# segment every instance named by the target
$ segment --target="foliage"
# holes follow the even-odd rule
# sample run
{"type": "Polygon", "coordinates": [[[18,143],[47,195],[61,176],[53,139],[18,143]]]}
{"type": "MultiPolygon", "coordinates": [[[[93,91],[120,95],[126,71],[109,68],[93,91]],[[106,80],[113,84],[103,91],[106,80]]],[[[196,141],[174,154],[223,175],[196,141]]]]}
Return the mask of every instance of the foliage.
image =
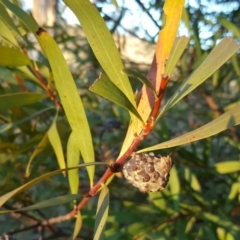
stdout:
{"type": "MultiPolygon", "coordinates": [[[[156,2],[151,9],[163,10],[166,15],[165,26],[159,33],[156,48],[156,55],[145,79],[141,70],[124,69],[121,57],[105,22],[95,7],[87,0],[65,0],[64,2],[74,11],[80,22],[85,35],[68,34],[66,22],[59,18],[59,25],[54,26],[54,37],[39,26],[20,6],[7,0],[0,0],[0,56],[0,73],[1,78],[0,95],[0,207],[0,236],[6,233],[14,239],[37,239],[40,235],[46,239],[62,239],[67,236],[73,239],[207,239],[240,239],[239,220],[240,196],[239,125],[240,121],[239,88],[240,77],[239,58],[239,47],[234,39],[225,38],[217,32],[212,32],[211,44],[204,46],[195,23],[205,15],[194,16],[189,6],[183,10],[183,21],[190,30],[190,38],[183,37],[175,38],[181,16],[183,1],[167,1],[160,9],[156,2]],[[171,154],[174,164],[170,176],[169,184],[163,191],[144,194],[127,184],[120,173],[115,173],[117,177],[112,178],[112,168],[108,168],[108,164],[114,163],[116,158],[122,164],[134,149],[133,145],[140,152],[153,151],[157,154],[171,154]],[[61,53],[70,50],[78,62],[69,67],[61,53]],[[86,205],[91,195],[95,195],[100,190],[99,198],[92,197],[90,202],[86,205]],[[168,80],[168,75],[171,76],[166,89],[163,83],[168,80]],[[133,94],[142,87],[142,95],[133,94]],[[129,82],[133,77],[140,82],[129,82]],[[99,71],[105,71],[98,78],[99,71]],[[161,101],[163,106],[158,114],[161,101]],[[119,120],[124,127],[119,128],[119,120]],[[75,47],[70,49],[69,42],[75,47]],[[94,185],[100,179],[104,180],[94,185]],[[146,137],[147,141],[140,142],[146,137]]],[[[239,37],[239,28],[223,15],[218,17],[222,28],[231,32],[233,37],[239,37]]],[[[231,17],[236,20],[236,14],[231,17]]]]}

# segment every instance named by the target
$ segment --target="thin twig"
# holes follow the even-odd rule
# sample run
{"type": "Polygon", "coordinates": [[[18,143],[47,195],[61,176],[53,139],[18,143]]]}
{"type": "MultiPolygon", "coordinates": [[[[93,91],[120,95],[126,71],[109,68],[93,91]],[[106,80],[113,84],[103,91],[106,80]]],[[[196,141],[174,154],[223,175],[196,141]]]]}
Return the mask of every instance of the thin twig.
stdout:
{"type": "Polygon", "coordinates": [[[63,107],[61,103],[57,98],[55,93],[52,92],[52,91],[45,82],[42,77],[38,70],[33,66],[35,65],[32,65],[32,68],[35,73],[35,74],[42,86],[49,96],[51,100],[52,100],[59,109],[63,110],[63,107]]]}
{"type": "Polygon", "coordinates": [[[42,222],[28,228],[29,229],[31,229],[35,227],[44,226],[48,226],[53,225],[53,224],[62,222],[67,221],[73,218],[76,214],[79,211],[85,206],[90,199],[90,198],[94,196],[106,181],[117,171],[114,170],[119,169],[119,168],[127,159],[133,152],[136,148],[149,134],[152,130],[153,125],[158,113],[164,93],[168,82],[169,77],[166,75],[162,75],[162,79],[160,89],[148,122],[143,129],[139,135],[138,135],[134,138],[132,143],[128,149],[120,158],[116,160],[115,164],[107,169],[106,171],[98,182],[92,187],[88,193],[82,200],[72,211],[67,214],[42,221],[42,222]]]}
{"type": "Polygon", "coordinates": [[[119,169],[119,166],[123,164],[126,160],[133,152],[136,148],[146,137],[151,131],[154,124],[154,120],[156,119],[160,106],[168,81],[169,77],[166,75],[162,75],[162,79],[158,96],[157,100],[156,100],[150,117],[148,122],[145,126],[144,128],[139,135],[135,137],[132,143],[128,149],[116,162],[112,167],[112,168],[107,169],[106,171],[100,180],[94,185],[86,196],[86,197],[82,199],[82,200],[77,207],[75,211],[74,209],[71,214],[75,215],[77,209],[77,211],[78,211],[82,209],[92,196],[94,196],[101,187],[103,183],[105,183],[108,179],[110,177],[114,174],[114,169],[119,169]]]}

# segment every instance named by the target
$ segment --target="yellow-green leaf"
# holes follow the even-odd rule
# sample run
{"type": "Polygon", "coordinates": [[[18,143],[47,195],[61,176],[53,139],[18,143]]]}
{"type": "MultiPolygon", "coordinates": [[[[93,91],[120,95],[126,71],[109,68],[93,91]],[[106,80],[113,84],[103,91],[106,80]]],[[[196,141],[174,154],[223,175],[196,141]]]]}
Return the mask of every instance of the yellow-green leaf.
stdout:
{"type": "Polygon", "coordinates": [[[175,211],[178,212],[179,210],[180,194],[180,183],[177,170],[175,166],[173,166],[170,172],[169,184],[173,202],[175,211]]]}
{"type": "Polygon", "coordinates": [[[113,102],[121,106],[131,112],[139,119],[143,122],[140,115],[134,106],[120,89],[112,82],[109,79],[105,74],[101,74],[100,76],[93,84],[89,89],[91,91],[96,93],[113,102]]]}
{"type": "MultiPolygon", "coordinates": [[[[181,18],[182,12],[184,5],[185,0],[166,0],[163,9],[166,16],[165,20],[165,24],[163,28],[159,33],[156,49],[155,56],[153,56],[153,60],[147,77],[152,84],[155,88],[156,92],[158,93],[163,74],[165,74],[165,66],[166,62],[169,58],[169,55],[171,51],[178,29],[181,18]]],[[[142,119],[146,122],[148,120],[155,102],[155,98],[154,94],[150,88],[143,86],[141,93],[141,98],[138,105],[138,111],[141,115],[142,119]]],[[[120,154],[121,155],[128,149],[132,142],[136,134],[139,134],[142,130],[142,125],[138,122],[134,125],[130,125],[122,147],[120,154]]]]}
{"type": "Polygon", "coordinates": [[[58,114],[57,113],[53,121],[51,126],[48,131],[48,137],[51,144],[54,150],[55,154],[56,155],[59,166],[61,169],[66,168],[66,166],[63,151],[60,137],[58,133],[57,127],[56,126],[56,122],[58,114]]]}
{"type": "Polygon", "coordinates": [[[110,79],[124,93],[132,104],[135,105],[134,96],[130,83],[128,79],[127,75],[122,74],[121,71],[124,67],[118,50],[116,46],[112,36],[106,25],[106,24],[94,5],[88,0],[64,0],[65,4],[74,12],[78,19],[89,43],[93,51],[101,66],[110,79]]]}
{"type": "MultiPolygon", "coordinates": [[[[0,34],[3,38],[14,46],[14,47],[19,48],[18,44],[16,40],[11,31],[4,22],[0,19],[0,34]]],[[[1,14],[1,3],[0,5],[0,16],[1,14]]]]}
{"type": "Polygon", "coordinates": [[[21,52],[19,50],[12,48],[4,46],[0,46],[0,56],[1,54],[0,61],[0,66],[9,67],[14,67],[28,65],[31,63],[29,58],[21,52]]]}
{"type": "Polygon", "coordinates": [[[27,164],[25,173],[25,177],[28,178],[30,174],[30,168],[33,160],[39,153],[43,151],[43,150],[49,142],[48,139],[47,134],[44,135],[44,136],[33,152],[27,164]]]}
{"type": "Polygon", "coordinates": [[[148,148],[143,149],[137,152],[146,152],[161,149],[169,148],[182,145],[202,139],[207,138],[227,129],[236,125],[240,124],[240,104],[238,104],[238,105],[223,114],[219,117],[207,124],[195,130],[190,132],[171,140],[158,144],[148,148]]]}
{"type": "Polygon", "coordinates": [[[189,184],[193,190],[200,192],[201,192],[201,186],[196,176],[192,170],[191,172],[191,169],[185,166],[184,172],[184,176],[186,181],[190,183],[189,184]]]}
{"type": "Polygon", "coordinates": [[[221,174],[227,174],[236,172],[240,171],[240,161],[225,161],[227,162],[223,162],[217,163],[215,165],[216,171],[220,173],[221,174]]]}
{"type": "Polygon", "coordinates": [[[72,236],[72,240],[75,240],[81,229],[82,225],[82,217],[79,211],[78,211],[76,215],[75,216],[76,220],[75,222],[74,231],[72,236]]]}
{"type": "Polygon", "coordinates": [[[149,80],[138,71],[134,69],[123,69],[122,72],[127,74],[130,77],[139,81],[145,85],[149,88],[152,89],[155,94],[155,96],[157,95],[155,89],[155,88],[149,80]]]}
{"type": "Polygon", "coordinates": [[[33,210],[46,208],[63,204],[67,203],[80,198],[80,195],[78,194],[68,194],[70,195],[65,195],[57,197],[50,199],[45,200],[35,204],[31,205],[27,207],[21,208],[14,210],[6,210],[0,211],[0,214],[2,214],[16,212],[27,211],[31,211],[33,210]]]}
{"type": "MultiPolygon", "coordinates": [[[[6,9],[2,3],[3,3],[1,0],[0,5],[0,17],[7,27],[12,30],[19,35],[20,35],[20,33],[18,29],[9,15],[6,9]]],[[[16,43],[15,40],[14,42],[16,43]]]]}
{"type": "Polygon", "coordinates": [[[158,119],[168,110],[172,107],[184,97],[189,93],[192,91],[209,77],[222,65],[239,49],[239,47],[233,39],[229,38],[224,38],[211,52],[198,68],[185,80],[174,94],[168,101],[167,103],[161,111],[157,119],[158,119]]]}
{"type": "Polygon", "coordinates": [[[29,189],[30,187],[35,186],[35,185],[43,180],[47,179],[50,177],[60,173],[66,171],[78,168],[91,166],[92,165],[105,165],[107,166],[108,164],[101,162],[91,162],[87,163],[81,164],[75,167],[70,168],[60,169],[54,171],[43,175],[28,182],[13,190],[7,193],[0,197],[0,207],[7,201],[15,195],[29,189]]]}
{"type": "Polygon", "coordinates": [[[38,25],[34,19],[31,15],[27,13],[19,7],[11,2],[7,0],[1,0],[1,1],[5,6],[7,8],[11,11],[12,11],[14,15],[18,17],[21,22],[34,34],[35,34],[38,28],[38,25]]]}
{"type": "Polygon", "coordinates": [[[10,109],[16,107],[28,105],[39,101],[47,97],[48,96],[44,94],[32,93],[28,93],[24,92],[26,93],[14,93],[2,95],[0,95],[0,102],[1,102],[0,106],[0,110],[10,109]]]}
{"type": "Polygon", "coordinates": [[[109,191],[107,187],[107,186],[104,185],[100,193],[98,201],[96,217],[95,217],[94,236],[93,240],[99,240],[104,239],[104,231],[108,215],[109,203],[109,191]]]}
{"type": "MultiPolygon", "coordinates": [[[[78,147],[75,134],[72,132],[69,137],[67,145],[67,167],[74,167],[78,165],[79,163],[80,154],[79,147],[78,147]]],[[[68,171],[68,179],[71,191],[72,194],[76,194],[78,192],[79,186],[79,178],[78,169],[74,169],[70,171],[68,171]]]]}
{"type": "Polygon", "coordinates": [[[173,46],[169,55],[169,57],[166,63],[165,72],[166,74],[170,76],[173,70],[177,64],[178,61],[186,47],[189,41],[189,38],[185,36],[181,36],[183,37],[179,37],[175,38],[175,40],[173,46]]]}
{"type": "MultiPolygon", "coordinates": [[[[55,81],[55,85],[62,103],[67,118],[72,130],[77,137],[76,141],[78,145],[82,156],[83,156],[84,162],[91,162],[95,160],[93,147],[91,134],[88,122],[83,105],[73,78],[68,67],[60,49],[57,44],[47,32],[43,29],[39,29],[37,33],[39,42],[44,50],[51,67],[53,75],[55,81]]],[[[91,185],[93,184],[94,170],[94,166],[92,166],[87,169],[91,185]]]]}

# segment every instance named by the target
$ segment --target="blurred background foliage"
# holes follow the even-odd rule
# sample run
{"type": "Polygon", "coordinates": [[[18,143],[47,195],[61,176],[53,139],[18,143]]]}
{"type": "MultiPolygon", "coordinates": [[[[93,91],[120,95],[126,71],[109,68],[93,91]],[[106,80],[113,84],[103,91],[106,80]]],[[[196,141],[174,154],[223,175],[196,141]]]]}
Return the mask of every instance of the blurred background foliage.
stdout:
{"type": "MultiPolygon", "coordinates": [[[[155,152],[163,155],[171,153],[175,167],[170,179],[170,185],[162,192],[143,194],[128,184],[119,172],[109,186],[110,192],[110,208],[105,233],[105,239],[214,239],[225,240],[240,239],[240,183],[239,168],[231,170],[228,164],[219,170],[216,164],[233,161],[239,161],[240,137],[240,128],[237,126],[210,138],[181,147],[155,152]]],[[[54,16],[50,22],[44,20],[38,22],[51,33],[63,51],[77,85],[84,104],[91,129],[97,161],[110,163],[114,161],[118,155],[128,127],[129,117],[126,111],[87,90],[101,72],[101,68],[88,44],[80,26],[71,24],[68,15],[64,14],[66,6],[60,1],[50,1],[54,10],[48,16],[54,16]]],[[[172,109],[159,121],[151,135],[141,145],[139,149],[173,138],[205,124],[240,102],[240,56],[238,52],[206,81],[172,109]]],[[[186,34],[191,38],[190,42],[174,71],[164,97],[164,103],[176,90],[185,78],[193,71],[223,36],[231,36],[240,44],[240,2],[233,0],[197,0],[199,1],[187,1],[178,35],[186,34]]],[[[157,35],[163,24],[162,9],[164,1],[146,0],[119,1],[118,9],[115,1],[92,1],[101,13],[112,34],[121,53],[125,66],[137,69],[146,75],[152,60],[157,35]]],[[[24,183],[45,173],[58,169],[56,158],[48,139],[44,139],[44,146],[38,155],[33,159],[31,175],[27,180],[24,176],[26,166],[33,153],[39,146],[53,120],[56,111],[52,110],[41,114],[31,119],[0,133],[0,196],[16,188],[24,183]]],[[[38,239],[42,235],[46,239],[67,239],[73,233],[74,221],[64,222],[44,229],[28,228],[39,221],[67,213],[72,207],[72,203],[61,206],[20,213],[0,215],[0,236],[6,233],[13,239],[38,239]]],[[[62,175],[57,175],[14,197],[3,206],[4,209],[14,209],[69,193],[68,180],[62,175]]],[[[24,92],[44,93],[32,75],[26,73],[20,68],[10,68],[0,67],[0,94],[24,92]]],[[[7,109],[0,109],[0,124],[10,123],[22,119],[47,107],[54,106],[49,97],[29,105],[7,109]]],[[[92,239],[97,197],[94,197],[82,211],[83,223],[78,239],[92,239]]],[[[40,51],[35,39],[30,35],[26,35],[25,40],[28,44],[20,43],[31,58],[39,62],[39,70],[46,79],[50,79],[45,59],[40,51]]],[[[70,129],[63,112],[59,112],[57,126],[65,153],[70,129]]],[[[80,183],[79,193],[84,196],[89,188],[89,180],[85,169],[79,169],[80,183]]],[[[95,180],[99,179],[105,170],[103,166],[96,166],[95,180]]],[[[35,1],[33,15],[45,16],[35,1]]],[[[135,81],[131,81],[134,91],[142,87],[135,81]]],[[[21,24],[13,15],[16,26],[21,30],[21,24]]]]}

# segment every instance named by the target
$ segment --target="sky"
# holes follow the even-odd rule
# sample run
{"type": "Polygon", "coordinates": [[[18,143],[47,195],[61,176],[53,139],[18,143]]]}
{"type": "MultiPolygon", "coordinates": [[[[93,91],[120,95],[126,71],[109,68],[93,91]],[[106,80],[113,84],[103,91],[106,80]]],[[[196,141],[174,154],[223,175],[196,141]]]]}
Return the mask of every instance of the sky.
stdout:
{"type": "MultiPolygon", "coordinates": [[[[137,35],[141,38],[145,38],[146,34],[145,30],[152,36],[156,35],[159,30],[149,17],[147,14],[143,13],[141,9],[135,0],[116,0],[119,6],[123,6],[132,11],[127,11],[122,20],[120,24],[129,30],[134,31],[134,28],[139,27],[140,30],[137,35]]],[[[214,11],[217,12],[223,11],[227,12],[231,12],[233,9],[238,7],[239,5],[238,1],[235,2],[235,4],[225,4],[224,8],[220,5],[212,5],[207,1],[202,0],[203,7],[205,8],[205,11],[210,12],[214,11]]],[[[78,20],[69,8],[65,7],[62,16],[66,19],[68,23],[73,24],[79,24],[78,20]]],[[[117,10],[113,4],[102,4],[102,11],[109,14],[111,16],[118,15],[116,14],[117,10]]],[[[188,30],[186,28],[182,23],[179,29],[179,35],[181,36],[186,35],[184,36],[189,36],[188,30]]],[[[33,0],[22,0],[25,6],[24,9],[31,9],[33,0]]],[[[189,4],[195,8],[199,8],[198,1],[196,0],[188,0],[185,2],[189,4]]],[[[154,19],[160,19],[160,14],[157,10],[152,10],[151,14],[154,19]]],[[[207,38],[210,33],[207,29],[203,29],[202,33],[203,37],[207,38]]],[[[125,32],[124,29],[118,29],[118,33],[126,34],[126,30],[125,32]]],[[[150,0],[140,0],[145,6],[150,0]]],[[[63,4],[61,0],[59,2],[63,4]]]]}

